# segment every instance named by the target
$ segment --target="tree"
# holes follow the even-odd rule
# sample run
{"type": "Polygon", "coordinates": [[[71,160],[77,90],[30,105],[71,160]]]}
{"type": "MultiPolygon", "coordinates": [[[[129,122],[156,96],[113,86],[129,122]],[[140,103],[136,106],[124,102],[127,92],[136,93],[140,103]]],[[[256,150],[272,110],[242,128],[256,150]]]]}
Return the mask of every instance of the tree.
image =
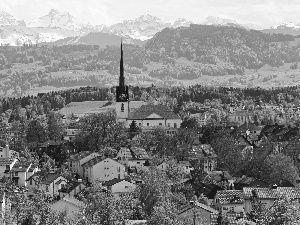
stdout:
{"type": "Polygon", "coordinates": [[[26,140],[29,142],[35,142],[39,143],[40,142],[44,142],[48,139],[47,128],[47,123],[41,118],[36,118],[29,121],[27,131],[26,140]]]}
{"type": "Polygon", "coordinates": [[[47,121],[48,127],[48,131],[49,139],[52,140],[61,140],[63,134],[65,130],[65,128],[62,121],[62,116],[60,113],[56,113],[52,111],[47,115],[48,119],[48,123],[47,121]]]}
{"type": "Polygon", "coordinates": [[[116,149],[118,149],[123,146],[127,146],[128,136],[126,129],[122,123],[116,122],[116,114],[110,111],[102,113],[93,114],[83,117],[79,120],[79,124],[81,131],[76,137],[75,142],[77,147],[84,150],[100,150],[105,147],[110,147],[116,149]]]}
{"type": "Polygon", "coordinates": [[[135,120],[133,120],[131,124],[130,123],[129,128],[130,138],[132,138],[141,131],[140,130],[140,129],[137,125],[135,120]]]}
{"type": "Polygon", "coordinates": [[[266,171],[264,174],[266,175],[265,180],[267,180],[273,183],[279,183],[281,179],[282,180],[287,180],[293,183],[298,174],[298,170],[296,166],[294,166],[293,159],[288,156],[282,155],[284,154],[278,153],[280,154],[272,154],[268,156],[265,163],[266,163],[266,167],[270,171],[266,171]]]}

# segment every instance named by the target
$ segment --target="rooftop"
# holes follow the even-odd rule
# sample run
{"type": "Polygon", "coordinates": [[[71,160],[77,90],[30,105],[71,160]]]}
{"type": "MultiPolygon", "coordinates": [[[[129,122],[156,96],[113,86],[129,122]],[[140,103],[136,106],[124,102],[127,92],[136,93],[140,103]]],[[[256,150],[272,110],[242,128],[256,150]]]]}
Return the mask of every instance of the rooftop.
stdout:
{"type": "Polygon", "coordinates": [[[83,151],[81,152],[80,152],[74,155],[71,155],[69,159],[72,161],[75,161],[80,160],[86,157],[91,154],[93,153],[90,151],[83,151]]]}
{"type": "Polygon", "coordinates": [[[49,173],[47,174],[42,178],[41,183],[46,184],[50,184],[56,180],[57,178],[62,177],[60,174],[54,173],[49,173]]]}
{"type": "Polygon", "coordinates": [[[10,165],[13,161],[14,162],[15,159],[14,158],[10,158],[4,157],[6,158],[0,158],[0,166],[10,165]]]}
{"type": "Polygon", "coordinates": [[[218,189],[217,193],[220,204],[240,204],[244,203],[244,199],[243,192],[242,190],[223,190],[219,191],[218,189]]]}
{"type": "Polygon", "coordinates": [[[180,117],[176,114],[168,107],[164,105],[142,105],[141,107],[137,109],[133,112],[129,114],[129,119],[133,120],[134,119],[144,119],[154,113],[160,116],[165,119],[180,119],[180,117]]]}
{"type": "Polygon", "coordinates": [[[252,197],[256,197],[260,199],[274,199],[279,198],[285,196],[291,198],[293,198],[300,199],[300,188],[290,187],[278,187],[275,189],[265,188],[245,187],[243,189],[244,195],[244,199],[251,199],[252,197]]]}

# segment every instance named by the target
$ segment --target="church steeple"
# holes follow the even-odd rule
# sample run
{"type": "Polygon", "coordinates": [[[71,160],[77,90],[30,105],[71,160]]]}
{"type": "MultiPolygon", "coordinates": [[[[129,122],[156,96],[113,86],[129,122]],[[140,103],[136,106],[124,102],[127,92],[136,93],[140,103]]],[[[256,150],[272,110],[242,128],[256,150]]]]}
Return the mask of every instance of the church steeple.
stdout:
{"type": "Polygon", "coordinates": [[[122,42],[122,38],[121,41],[121,52],[120,67],[120,73],[119,82],[119,86],[124,86],[125,84],[124,72],[123,59],[123,53],[122,42]]]}
{"type": "Polygon", "coordinates": [[[125,86],[124,68],[123,63],[123,50],[122,39],[121,42],[121,51],[120,68],[120,73],[119,82],[119,86],[116,87],[116,101],[119,102],[128,102],[129,99],[128,86],[125,86]]]}

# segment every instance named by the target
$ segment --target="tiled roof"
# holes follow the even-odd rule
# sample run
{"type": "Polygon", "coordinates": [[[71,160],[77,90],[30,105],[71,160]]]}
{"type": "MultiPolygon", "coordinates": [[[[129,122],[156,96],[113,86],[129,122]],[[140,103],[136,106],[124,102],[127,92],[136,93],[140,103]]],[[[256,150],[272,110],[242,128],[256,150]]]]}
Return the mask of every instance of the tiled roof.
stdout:
{"type": "Polygon", "coordinates": [[[83,185],[83,184],[79,182],[73,182],[75,181],[67,183],[64,187],[59,190],[59,192],[68,193],[69,193],[77,187],[77,186],[82,185],[83,185]]]}
{"type": "Polygon", "coordinates": [[[30,176],[27,180],[27,181],[33,178],[38,177],[42,177],[49,172],[45,171],[37,171],[37,172],[30,176]]]}
{"type": "Polygon", "coordinates": [[[0,166],[10,165],[15,159],[11,158],[4,157],[6,158],[0,158],[0,166]]]}
{"type": "Polygon", "coordinates": [[[81,165],[83,167],[91,167],[104,160],[105,159],[101,156],[96,156],[98,157],[93,158],[86,162],[81,165]]]}
{"type": "Polygon", "coordinates": [[[62,176],[59,174],[53,173],[49,173],[47,174],[42,178],[41,183],[46,184],[50,184],[58,178],[62,176]]]}
{"type": "Polygon", "coordinates": [[[83,151],[74,155],[71,155],[69,159],[72,161],[75,161],[80,160],[86,157],[91,154],[93,153],[89,151],[83,151]]]}
{"type": "Polygon", "coordinates": [[[180,117],[176,114],[168,107],[164,105],[142,105],[142,106],[133,112],[129,114],[129,119],[144,119],[154,113],[158,114],[160,116],[165,119],[180,119],[180,117]]]}
{"type": "Polygon", "coordinates": [[[20,162],[16,162],[10,172],[24,172],[28,170],[31,165],[31,162],[29,161],[18,161],[20,162]]]}
{"type": "Polygon", "coordinates": [[[188,203],[180,208],[178,214],[181,214],[195,207],[198,207],[203,209],[211,213],[216,214],[218,213],[218,211],[206,205],[196,201],[196,203],[195,201],[192,205],[192,203],[188,203]]]}
{"type": "Polygon", "coordinates": [[[244,195],[244,199],[250,199],[250,198],[255,196],[260,199],[274,199],[279,198],[285,196],[291,198],[295,198],[300,199],[300,188],[290,187],[278,187],[275,189],[264,188],[244,187],[243,189],[244,195]]]}
{"type": "Polygon", "coordinates": [[[125,179],[121,179],[115,178],[114,179],[107,181],[102,184],[104,186],[111,186],[120,182],[124,180],[125,179]]]}
{"type": "Polygon", "coordinates": [[[242,190],[223,190],[221,191],[217,191],[217,194],[220,204],[242,204],[244,203],[244,199],[243,192],[242,190]]]}

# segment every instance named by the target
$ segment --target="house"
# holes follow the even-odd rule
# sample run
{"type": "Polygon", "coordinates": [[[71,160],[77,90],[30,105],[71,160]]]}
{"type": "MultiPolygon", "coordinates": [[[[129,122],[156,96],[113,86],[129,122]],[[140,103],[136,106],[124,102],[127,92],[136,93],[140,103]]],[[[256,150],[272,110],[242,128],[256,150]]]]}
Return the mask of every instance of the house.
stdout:
{"type": "Polygon", "coordinates": [[[92,182],[96,180],[104,181],[108,181],[113,179],[116,178],[120,179],[124,179],[126,174],[125,167],[124,165],[113,159],[109,158],[104,159],[100,156],[93,158],[86,162],[81,165],[83,169],[83,175],[84,179],[88,182],[92,182]]]}
{"type": "Polygon", "coordinates": [[[67,179],[60,175],[60,174],[53,172],[48,172],[40,171],[40,173],[36,174],[34,174],[28,179],[29,183],[29,190],[38,189],[45,192],[48,195],[53,197],[54,195],[58,195],[59,193],[58,191],[67,184],[67,179]]]}
{"type": "Polygon", "coordinates": [[[35,164],[29,161],[22,160],[17,162],[16,162],[11,169],[10,174],[10,175],[11,180],[16,184],[14,185],[23,186],[28,186],[28,182],[27,179],[39,170],[38,165],[35,164]]]}
{"type": "Polygon", "coordinates": [[[77,199],[73,197],[69,197],[68,195],[66,196],[58,201],[57,201],[52,204],[51,203],[51,208],[59,212],[62,211],[66,210],[67,212],[68,217],[69,217],[72,219],[76,219],[76,216],[84,209],[85,205],[84,203],[77,199]]]}
{"type": "Polygon", "coordinates": [[[208,203],[211,204],[214,200],[217,193],[217,191],[223,190],[225,189],[215,184],[205,184],[200,182],[195,188],[194,186],[195,191],[195,195],[198,197],[202,195],[208,199],[208,203]]]}
{"type": "Polygon", "coordinates": [[[182,224],[188,225],[199,224],[206,224],[208,225],[212,224],[216,224],[216,220],[218,216],[218,211],[208,206],[198,202],[191,202],[182,206],[179,210],[178,214],[177,219],[182,222],[182,224]]]}
{"type": "Polygon", "coordinates": [[[250,177],[242,176],[241,178],[237,178],[234,182],[234,189],[237,190],[243,190],[244,187],[269,187],[270,185],[270,184],[266,182],[256,178],[252,177],[250,177]]]}
{"type": "Polygon", "coordinates": [[[192,161],[195,159],[199,160],[200,164],[204,165],[203,166],[203,170],[206,172],[209,172],[214,171],[217,166],[217,156],[214,151],[210,144],[195,144],[192,147],[191,151],[190,149],[190,161],[192,161]]]}
{"type": "Polygon", "coordinates": [[[130,172],[134,172],[139,173],[145,165],[145,164],[149,163],[150,158],[145,149],[138,147],[133,147],[129,148],[121,148],[118,153],[116,157],[117,160],[122,164],[128,166],[130,172]]]}
{"type": "Polygon", "coordinates": [[[117,197],[124,193],[133,192],[136,187],[136,185],[127,180],[123,179],[114,178],[114,179],[107,181],[102,183],[102,186],[107,187],[107,190],[111,192],[112,194],[113,195],[117,197]]]}
{"type": "Polygon", "coordinates": [[[227,172],[229,171],[212,171],[207,173],[209,174],[204,178],[203,183],[208,184],[215,184],[221,187],[226,189],[233,185],[234,180],[232,176],[227,172]]]}
{"type": "Polygon", "coordinates": [[[71,181],[69,182],[65,185],[59,190],[58,190],[60,198],[62,198],[66,196],[67,195],[73,197],[87,187],[83,184],[81,179],[77,180],[79,181],[71,181]]]}
{"type": "Polygon", "coordinates": [[[229,121],[232,122],[236,123],[240,125],[244,124],[245,123],[251,123],[252,121],[252,115],[254,115],[250,112],[242,109],[243,110],[237,110],[229,114],[228,117],[229,121]]]}
{"type": "Polygon", "coordinates": [[[220,210],[221,210],[222,214],[232,213],[243,214],[244,214],[244,201],[243,190],[220,190],[222,191],[217,191],[217,194],[216,194],[214,203],[216,207],[220,210]]]}
{"type": "Polygon", "coordinates": [[[263,204],[266,208],[272,206],[275,200],[281,198],[285,196],[289,198],[300,200],[300,188],[288,187],[278,187],[274,186],[271,188],[262,188],[248,187],[244,187],[243,189],[245,204],[245,211],[246,213],[251,211],[252,207],[252,203],[254,199],[258,201],[263,204]]]}
{"type": "Polygon", "coordinates": [[[84,176],[82,164],[83,164],[92,159],[96,157],[100,156],[100,154],[93,152],[87,151],[83,151],[76,154],[70,156],[68,162],[68,166],[69,170],[73,172],[78,174],[79,176],[83,178],[84,176]]]}
{"type": "Polygon", "coordinates": [[[169,168],[170,163],[174,166],[178,168],[178,170],[182,172],[183,176],[184,175],[190,174],[193,169],[193,168],[190,163],[189,161],[181,161],[177,162],[174,160],[170,162],[164,162],[158,165],[157,168],[164,172],[167,171],[168,166],[169,168]]]}
{"type": "Polygon", "coordinates": [[[10,173],[9,173],[14,165],[18,160],[15,158],[0,158],[0,177],[2,178],[3,176],[8,177],[10,177],[10,173]]]}

